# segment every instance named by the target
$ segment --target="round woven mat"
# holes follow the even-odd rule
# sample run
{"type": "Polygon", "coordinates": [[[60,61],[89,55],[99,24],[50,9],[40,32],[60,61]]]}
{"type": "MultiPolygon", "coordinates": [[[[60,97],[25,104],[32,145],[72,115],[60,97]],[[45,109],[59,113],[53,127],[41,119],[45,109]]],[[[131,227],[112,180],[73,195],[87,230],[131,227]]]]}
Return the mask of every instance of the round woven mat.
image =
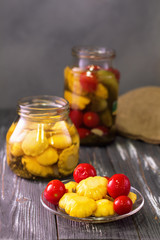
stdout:
{"type": "Polygon", "coordinates": [[[130,138],[142,140],[147,143],[158,144],[160,143],[160,87],[143,87],[130,91],[123,95],[119,97],[116,124],[117,131],[122,135],[130,138]]]}

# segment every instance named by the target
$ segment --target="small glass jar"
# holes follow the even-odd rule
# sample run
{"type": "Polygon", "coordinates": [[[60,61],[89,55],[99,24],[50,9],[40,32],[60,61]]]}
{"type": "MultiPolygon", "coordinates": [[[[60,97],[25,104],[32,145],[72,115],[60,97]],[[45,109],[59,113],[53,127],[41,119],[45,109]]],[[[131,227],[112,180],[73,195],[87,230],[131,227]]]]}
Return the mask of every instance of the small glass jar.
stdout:
{"type": "Polygon", "coordinates": [[[64,71],[65,84],[64,89],[64,98],[69,101],[70,107],[70,117],[72,121],[75,125],[78,131],[80,137],[80,141],[81,145],[90,145],[92,146],[105,145],[113,140],[114,140],[116,132],[115,131],[115,123],[117,104],[118,93],[119,83],[120,74],[118,70],[113,67],[112,63],[115,56],[115,51],[104,47],[73,47],[72,50],[73,61],[72,65],[66,67],[64,71]]]}
{"type": "Polygon", "coordinates": [[[36,96],[23,98],[18,102],[18,116],[9,129],[6,137],[7,151],[7,162],[13,172],[21,177],[30,179],[43,178],[60,178],[71,174],[78,163],[79,153],[79,136],[75,127],[69,117],[69,104],[65,99],[54,96],[36,96]]]}

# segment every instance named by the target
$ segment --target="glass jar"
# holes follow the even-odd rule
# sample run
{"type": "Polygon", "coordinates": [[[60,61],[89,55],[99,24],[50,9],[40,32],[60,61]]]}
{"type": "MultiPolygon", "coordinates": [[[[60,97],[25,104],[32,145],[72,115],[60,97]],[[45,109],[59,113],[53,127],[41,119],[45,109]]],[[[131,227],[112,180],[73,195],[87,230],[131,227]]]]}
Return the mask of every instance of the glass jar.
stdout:
{"type": "Polygon", "coordinates": [[[36,96],[23,98],[18,102],[18,116],[9,129],[6,137],[7,151],[7,162],[13,172],[21,177],[30,179],[43,178],[59,178],[71,174],[78,163],[79,151],[79,136],[75,127],[69,117],[69,104],[65,99],[54,96],[36,96]]]}
{"type": "Polygon", "coordinates": [[[69,101],[70,107],[70,117],[72,121],[75,125],[78,131],[80,137],[80,141],[81,145],[105,145],[110,142],[115,138],[115,123],[117,104],[118,93],[119,83],[120,74],[118,70],[113,67],[112,63],[115,56],[115,51],[104,47],[73,47],[72,50],[73,62],[71,66],[67,66],[64,71],[65,84],[64,89],[64,98],[69,101]]]}

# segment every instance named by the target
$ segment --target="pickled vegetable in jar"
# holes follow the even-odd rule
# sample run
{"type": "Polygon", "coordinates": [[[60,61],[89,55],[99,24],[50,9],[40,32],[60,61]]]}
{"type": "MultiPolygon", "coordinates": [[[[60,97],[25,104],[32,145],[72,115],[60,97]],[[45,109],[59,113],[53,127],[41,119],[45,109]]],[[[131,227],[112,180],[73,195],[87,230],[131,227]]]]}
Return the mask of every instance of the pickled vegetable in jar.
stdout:
{"type": "Polygon", "coordinates": [[[90,145],[92,146],[105,145],[113,140],[114,140],[116,134],[115,127],[115,123],[117,104],[118,93],[120,73],[117,69],[113,68],[112,62],[115,57],[115,51],[113,50],[102,47],[72,47],[73,62],[71,66],[67,66],[64,70],[65,85],[64,90],[64,98],[69,102],[70,106],[70,117],[72,121],[75,125],[78,131],[80,137],[80,141],[81,145],[90,145]]]}
{"type": "Polygon", "coordinates": [[[69,118],[69,104],[65,99],[54,96],[36,96],[34,97],[30,97],[22,98],[18,103],[18,115],[16,120],[12,124],[8,131],[6,138],[7,154],[7,162],[13,172],[21,177],[30,179],[45,178],[60,178],[71,174],[78,163],[79,153],[79,135],[74,125],[69,118]]]}

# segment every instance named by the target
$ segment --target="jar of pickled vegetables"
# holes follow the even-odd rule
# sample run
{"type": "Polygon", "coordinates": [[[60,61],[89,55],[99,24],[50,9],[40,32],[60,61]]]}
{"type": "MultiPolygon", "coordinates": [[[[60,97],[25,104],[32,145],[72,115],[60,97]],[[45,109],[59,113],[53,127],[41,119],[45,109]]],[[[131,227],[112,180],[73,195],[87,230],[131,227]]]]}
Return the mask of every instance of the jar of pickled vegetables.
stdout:
{"type": "Polygon", "coordinates": [[[105,145],[110,142],[115,138],[115,123],[117,104],[118,93],[119,83],[120,74],[118,70],[113,67],[113,60],[115,57],[115,51],[104,47],[73,47],[72,50],[73,61],[72,65],[66,67],[64,71],[65,85],[64,94],[64,98],[69,101],[70,107],[70,117],[72,121],[75,125],[78,131],[80,138],[80,143],[83,145],[105,145]]]}
{"type": "Polygon", "coordinates": [[[21,177],[30,179],[43,178],[60,178],[71,174],[78,163],[79,153],[79,136],[75,127],[69,117],[69,104],[65,99],[54,96],[36,96],[23,98],[18,102],[17,119],[12,124],[8,131],[6,138],[7,152],[7,162],[13,172],[21,177]]]}

